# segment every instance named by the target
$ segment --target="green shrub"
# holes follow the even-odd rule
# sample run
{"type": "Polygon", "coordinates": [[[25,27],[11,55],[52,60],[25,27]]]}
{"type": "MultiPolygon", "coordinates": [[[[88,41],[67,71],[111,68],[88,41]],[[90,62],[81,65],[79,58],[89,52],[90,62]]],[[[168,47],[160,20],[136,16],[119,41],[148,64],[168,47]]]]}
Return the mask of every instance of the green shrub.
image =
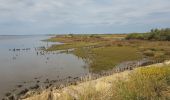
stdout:
{"type": "Polygon", "coordinates": [[[127,35],[126,39],[144,39],[143,36],[143,34],[136,33],[132,33],[132,34],[127,35]]]}
{"type": "Polygon", "coordinates": [[[147,40],[153,40],[166,41],[170,41],[170,28],[165,28],[167,29],[153,29],[149,32],[148,33],[144,33],[138,34],[140,33],[134,33],[127,35],[126,39],[137,39],[144,40],[142,39],[147,40]]]}

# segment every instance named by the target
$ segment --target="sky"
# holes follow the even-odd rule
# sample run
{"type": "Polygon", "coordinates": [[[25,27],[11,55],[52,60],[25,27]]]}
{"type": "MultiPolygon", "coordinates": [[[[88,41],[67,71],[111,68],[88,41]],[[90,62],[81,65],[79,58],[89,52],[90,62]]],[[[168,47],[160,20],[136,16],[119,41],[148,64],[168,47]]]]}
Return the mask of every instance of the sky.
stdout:
{"type": "Polygon", "coordinates": [[[141,32],[146,32],[153,28],[166,28],[170,27],[170,0],[0,0],[0,35],[12,35],[19,34],[17,35],[35,34],[52,34],[73,33],[118,33],[141,32]]]}

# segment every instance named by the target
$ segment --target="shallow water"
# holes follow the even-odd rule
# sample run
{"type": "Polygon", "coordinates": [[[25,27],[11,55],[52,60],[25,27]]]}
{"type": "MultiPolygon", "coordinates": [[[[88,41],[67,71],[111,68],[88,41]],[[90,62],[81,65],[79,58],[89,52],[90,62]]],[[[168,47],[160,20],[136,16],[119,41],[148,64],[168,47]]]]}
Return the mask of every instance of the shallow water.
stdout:
{"type": "MultiPolygon", "coordinates": [[[[88,72],[88,68],[85,62],[81,59],[71,54],[52,52],[43,52],[39,49],[37,48],[42,47],[48,48],[46,47],[48,47],[54,43],[40,41],[49,38],[48,36],[0,36],[0,97],[2,97],[5,93],[9,91],[18,85],[24,82],[30,82],[36,78],[38,77],[42,81],[48,78],[49,79],[53,80],[54,79],[61,78],[59,79],[65,78],[69,76],[76,77],[87,74],[88,72]]],[[[59,44],[61,43],[56,43],[54,44],[59,44]]]]}

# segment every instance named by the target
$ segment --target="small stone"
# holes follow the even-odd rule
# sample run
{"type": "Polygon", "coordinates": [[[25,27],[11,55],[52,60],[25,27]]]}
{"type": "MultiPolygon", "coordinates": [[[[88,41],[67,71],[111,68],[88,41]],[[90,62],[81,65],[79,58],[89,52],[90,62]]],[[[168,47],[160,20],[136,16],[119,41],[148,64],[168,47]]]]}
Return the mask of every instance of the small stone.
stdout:
{"type": "Polygon", "coordinates": [[[17,85],[18,88],[20,88],[24,85],[17,85]]]}
{"type": "Polygon", "coordinates": [[[29,90],[27,89],[25,89],[21,91],[18,95],[22,95],[26,94],[29,90]]]}
{"type": "Polygon", "coordinates": [[[38,83],[41,81],[37,80],[37,84],[38,83]]]}

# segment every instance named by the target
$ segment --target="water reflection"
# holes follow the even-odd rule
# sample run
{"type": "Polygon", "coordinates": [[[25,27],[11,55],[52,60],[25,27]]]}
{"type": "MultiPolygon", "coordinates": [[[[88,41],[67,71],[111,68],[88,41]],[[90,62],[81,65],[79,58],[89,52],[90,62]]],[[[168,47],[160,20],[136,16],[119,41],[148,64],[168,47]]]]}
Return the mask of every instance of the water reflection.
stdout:
{"type": "Polygon", "coordinates": [[[58,84],[75,79],[80,76],[84,75],[88,73],[88,68],[83,66],[86,66],[86,63],[82,60],[71,54],[63,53],[60,53],[64,51],[58,51],[48,52],[41,49],[45,49],[54,44],[55,43],[47,42],[49,43],[40,41],[45,39],[49,37],[45,36],[36,36],[23,37],[25,36],[19,37],[12,37],[10,36],[9,38],[5,37],[7,39],[3,39],[1,35],[0,44],[0,93],[0,97],[2,97],[6,92],[11,91],[16,91],[19,93],[28,88],[35,88],[39,86],[44,85],[47,87],[53,83],[58,82],[58,84]],[[20,91],[16,89],[18,89],[19,87],[20,91]],[[51,84],[46,84],[49,83],[51,84]]]}

